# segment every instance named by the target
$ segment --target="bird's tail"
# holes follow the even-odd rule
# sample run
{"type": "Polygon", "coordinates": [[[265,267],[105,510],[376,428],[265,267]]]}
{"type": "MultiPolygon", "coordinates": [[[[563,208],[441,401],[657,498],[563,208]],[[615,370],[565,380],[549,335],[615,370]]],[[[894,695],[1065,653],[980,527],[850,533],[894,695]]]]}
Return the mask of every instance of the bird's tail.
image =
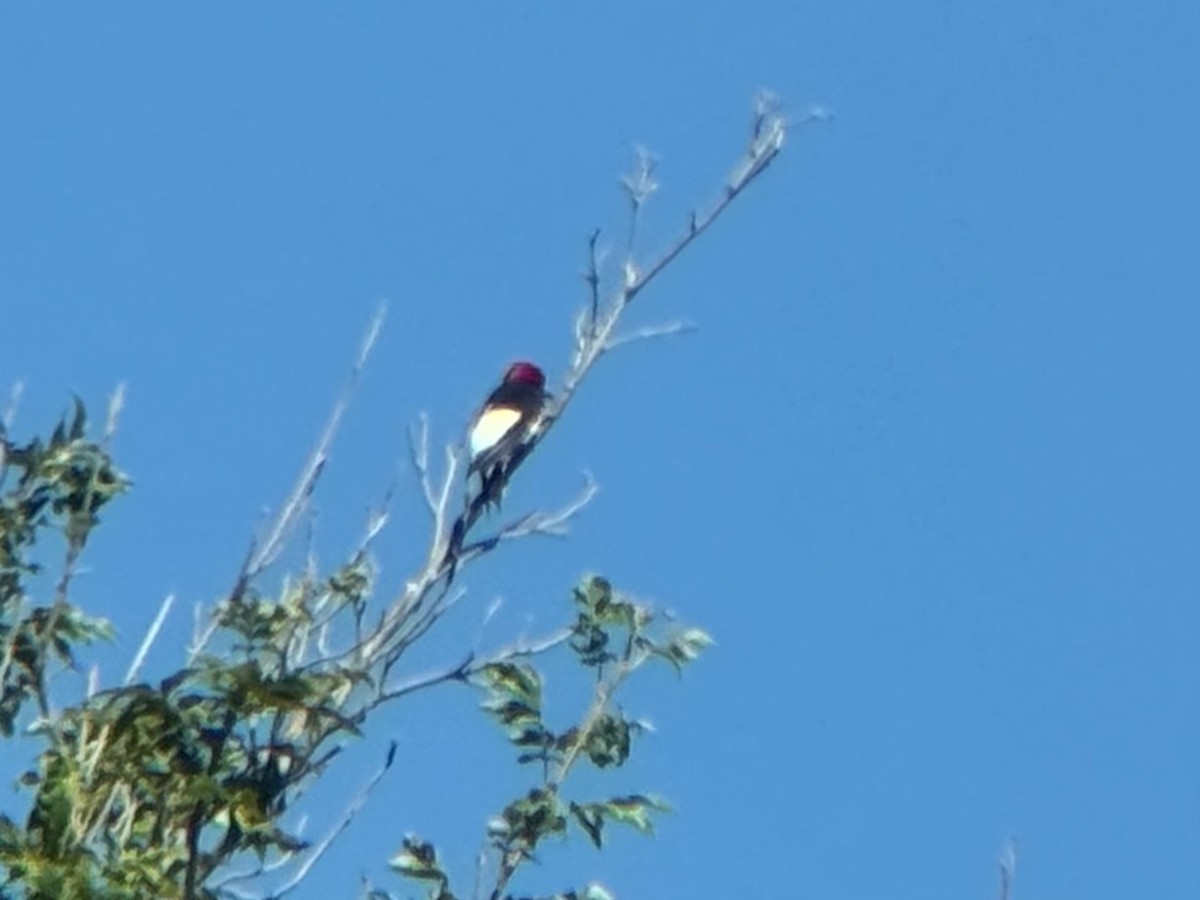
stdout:
{"type": "Polygon", "coordinates": [[[492,507],[499,511],[505,489],[513,472],[529,453],[529,446],[518,449],[508,464],[497,464],[487,471],[479,470],[480,484],[478,492],[472,497],[468,492],[463,512],[455,519],[442,563],[443,567],[447,567],[447,586],[453,582],[465,543],[466,536],[478,520],[492,507]]]}
{"type": "Polygon", "coordinates": [[[467,510],[465,509],[455,520],[441,565],[446,569],[447,587],[451,585],[456,574],[459,560],[465,538],[467,510]]]}
{"type": "Polygon", "coordinates": [[[503,466],[497,466],[490,472],[480,471],[480,489],[473,497],[468,493],[465,499],[464,508],[453,524],[445,553],[441,565],[447,569],[447,587],[455,577],[468,532],[490,506],[499,507],[505,479],[505,472],[503,466]]]}

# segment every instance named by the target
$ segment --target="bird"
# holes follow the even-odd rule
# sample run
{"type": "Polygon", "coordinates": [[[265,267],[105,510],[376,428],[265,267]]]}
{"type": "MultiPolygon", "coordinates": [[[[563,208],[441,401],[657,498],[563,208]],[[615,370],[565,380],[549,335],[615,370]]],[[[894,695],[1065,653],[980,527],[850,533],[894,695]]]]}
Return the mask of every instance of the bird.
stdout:
{"type": "Polygon", "coordinates": [[[506,370],[499,386],[494,389],[476,413],[468,430],[467,442],[470,459],[467,474],[468,485],[473,474],[479,475],[479,489],[472,499],[468,488],[465,507],[452,526],[442,563],[448,586],[453,582],[467,533],[489,506],[498,506],[508,480],[533,447],[532,440],[543,423],[543,413],[550,396],[545,390],[544,372],[532,362],[520,361],[511,364],[506,370]]]}
{"type": "Polygon", "coordinates": [[[549,396],[545,390],[545,375],[537,365],[526,361],[517,361],[508,366],[500,383],[489,395],[472,420],[468,433],[469,464],[468,478],[478,473],[480,482],[476,505],[497,504],[509,477],[527,453],[549,396]]]}

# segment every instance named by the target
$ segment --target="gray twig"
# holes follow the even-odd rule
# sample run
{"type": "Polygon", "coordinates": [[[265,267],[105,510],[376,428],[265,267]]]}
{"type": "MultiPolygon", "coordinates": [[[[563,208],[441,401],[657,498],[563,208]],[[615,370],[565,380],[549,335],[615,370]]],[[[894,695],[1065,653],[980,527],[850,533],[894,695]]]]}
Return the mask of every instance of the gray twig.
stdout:
{"type": "Polygon", "coordinates": [[[133,683],[139,675],[147,655],[158,635],[174,602],[175,598],[173,594],[169,594],[164,600],[142,641],[137,652],[126,673],[124,684],[127,686],[133,683]]]}
{"type": "Polygon", "coordinates": [[[659,186],[654,176],[658,160],[646,147],[638,145],[635,149],[635,158],[633,171],[621,178],[620,183],[625,191],[630,203],[630,218],[628,231],[626,253],[627,259],[631,264],[636,246],[640,216],[646,202],[657,190],[659,186]]]}
{"type": "Polygon", "coordinates": [[[471,655],[458,665],[408,679],[385,690],[379,697],[376,704],[390,701],[435,685],[455,681],[467,681],[486,667],[515,659],[538,655],[560,645],[570,638],[572,629],[562,628],[545,637],[531,641],[520,641],[483,657],[471,655]]]}
{"type": "Polygon", "coordinates": [[[390,743],[384,763],[367,784],[360,790],[347,809],[342,818],[322,841],[308,853],[308,856],[290,880],[269,895],[269,900],[277,900],[293,890],[302,882],[312,868],[345,830],[365,805],[370,795],[378,785],[394,763],[397,745],[393,739],[390,743]]]}
{"type": "Polygon", "coordinates": [[[642,340],[670,336],[690,332],[696,330],[696,325],[682,320],[676,320],[657,325],[645,326],[623,334],[610,337],[606,344],[605,351],[610,351],[620,346],[642,340]]]}
{"type": "Polygon", "coordinates": [[[106,422],[102,442],[105,447],[109,446],[116,432],[119,418],[125,404],[126,384],[122,382],[117,385],[110,397],[107,412],[106,422]]]}
{"type": "Polygon", "coordinates": [[[597,243],[601,232],[598,228],[593,230],[588,240],[588,267],[584,274],[584,280],[588,286],[589,300],[589,309],[587,334],[594,336],[598,321],[600,301],[600,282],[597,243]]]}
{"type": "Polygon", "coordinates": [[[436,519],[437,511],[437,501],[429,470],[429,420],[427,415],[422,413],[419,418],[419,428],[409,430],[409,443],[410,459],[419,479],[423,497],[430,515],[436,519]]]}
{"type": "Polygon", "coordinates": [[[11,428],[21,401],[24,389],[24,382],[19,380],[15,382],[10,390],[9,400],[2,417],[0,415],[0,421],[5,429],[11,428]]]}
{"type": "Polygon", "coordinates": [[[1012,884],[1015,871],[1017,856],[1015,839],[1011,839],[1005,844],[999,860],[999,873],[1000,877],[999,900],[1010,900],[1012,884]]]}
{"type": "Polygon", "coordinates": [[[372,320],[363,341],[356,361],[351,370],[341,393],[334,405],[326,424],[313,450],[303,466],[295,486],[278,514],[265,539],[253,551],[239,576],[238,584],[243,587],[273,562],[302,515],[326,461],[335,436],[355,390],[360,375],[372,351],[381,329],[386,311],[385,306],[381,305],[372,320]]]}

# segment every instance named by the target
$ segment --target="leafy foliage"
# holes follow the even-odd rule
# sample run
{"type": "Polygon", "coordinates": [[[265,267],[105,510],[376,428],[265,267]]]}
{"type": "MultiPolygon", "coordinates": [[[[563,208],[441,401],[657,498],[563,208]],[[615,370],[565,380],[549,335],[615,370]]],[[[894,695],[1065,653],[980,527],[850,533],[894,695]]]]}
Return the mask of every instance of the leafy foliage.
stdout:
{"type": "MultiPolygon", "coordinates": [[[[612,707],[617,689],[646,662],[660,658],[679,670],[713,641],[698,628],[660,630],[657,616],[648,606],[614,590],[608,579],[589,575],[572,592],[575,615],[568,644],[579,664],[595,673],[594,693],[578,723],[557,731],[546,722],[543,706],[543,678],[531,663],[509,661],[481,666],[473,679],[485,694],[480,707],[497,723],[516,752],[519,764],[538,763],[542,769],[538,783],[506,806],[488,822],[487,840],[499,859],[491,900],[513,897],[504,891],[522,864],[533,859],[546,839],[564,837],[572,823],[598,848],[603,846],[607,824],[625,825],[647,834],[653,830],[652,815],[670,810],[668,804],[650,793],[619,794],[605,799],[581,801],[563,797],[564,784],[577,761],[586,760],[597,769],[621,768],[632,754],[633,738],[644,729],[612,707]]],[[[429,884],[429,900],[451,900],[448,875],[436,864],[437,855],[432,845],[410,837],[390,864],[398,873],[429,884]]],[[[553,898],[610,897],[605,888],[593,884],[581,892],[556,893],[553,898]]]]}
{"type": "Polygon", "coordinates": [[[404,839],[400,852],[388,862],[391,867],[410,879],[429,883],[428,897],[432,900],[456,900],[455,896],[448,890],[449,879],[439,863],[435,848],[430,844],[411,836],[404,839]]]}
{"type": "MultiPolygon", "coordinates": [[[[0,432],[0,733],[10,737],[31,702],[36,710],[29,729],[44,742],[38,761],[21,779],[32,800],[23,822],[0,814],[0,889],[19,888],[26,897],[227,897],[220,874],[231,861],[249,856],[264,867],[303,853],[310,845],[283,825],[288,809],[360,728],[373,706],[406,692],[386,687],[393,655],[368,653],[381,632],[365,623],[376,574],[364,545],[326,577],[311,569],[287,581],[275,595],[262,594],[251,578],[240,579],[181,668],[156,683],[140,682],[97,691],[59,713],[51,713],[45,687],[53,664],[72,666],[77,647],[110,634],[108,623],[88,616],[70,599],[71,575],[103,508],[130,485],[102,444],[88,439],[85,410],[79,403],[46,440],[16,445],[0,432]],[[51,537],[64,547],[52,599],[39,605],[31,599],[29,580],[44,573],[40,557],[51,537]]],[[[662,629],[654,612],[593,575],[572,590],[573,620],[559,644],[595,675],[595,694],[577,723],[559,728],[547,722],[541,673],[522,652],[466,663],[431,681],[471,681],[484,692],[481,708],[503,731],[521,765],[537,765],[537,782],[490,819],[486,838],[498,861],[493,899],[500,900],[519,866],[532,859],[544,842],[578,828],[599,848],[610,822],[650,831],[652,815],[668,808],[652,794],[628,793],[598,800],[564,798],[562,786],[580,760],[602,770],[624,766],[643,727],[614,708],[611,699],[624,680],[648,660],[663,659],[679,670],[711,642],[700,630],[662,629]]],[[[424,885],[430,900],[457,900],[433,845],[409,836],[389,865],[397,872],[424,885]]],[[[612,895],[595,883],[552,898],[602,900],[612,895]]]]}
{"type": "Polygon", "coordinates": [[[0,423],[0,735],[10,738],[23,707],[32,700],[43,717],[49,712],[45,685],[49,667],[55,663],[74,665],[73,648],[112,635],[107,622],[87,616],[69,603],[68,593],[72,572],[103,507],[130,486],[126,477],[117,470],[104,447],[86,439],[87,417],[82,403],[76,399],[72,413],[60,420],[46,443],[37,437],[25,444],[12,443],[0,423]],[[43,564],[36,559],[35,550],[57,535],[65,546],[65,561],[54,599],[38,605],[29,596],[29,579],[43,573],[43,564]]]}
{"type": "Polygon", "coordinates": [[[367,676],[353,666],[298,667],[295,652],[322,611],[359,610],[373,578],[364,554],[359,554],[326,580],[310,575],[285,588],[277,598],[262,597],[247,587],[222,603],[212,629],[225,650],[195,653],[190,664],[156,684],[132,684],[96,693],[59,714],[51,714],[45,687],[54,662],[73,666],[76,647],[112,633],[107,623],[86,615],[70,598],[71,575],[102,508],[130,485],[103,445],[87,439],[87,415],[79,402],[48,439],[19,444],[0,434],[0,734],[12,736],[24,708],[33,702],[38,714],[30,729],[45,742],[38,763],[21,780],[34,794],[24,824],[0,815],[0,861],[10,886],[20,884],[29,896],[199,896],[206,878],[239,853],[295,855],[306,844],[278,825],[291,800],[337,754],[330,741],[357,734],[363,708],[347,704],[367,676]],[[54,536],[66,547],[52,601],[38,604],[30,598],[28,580],[44,571],[35,553],[54,536]]]}

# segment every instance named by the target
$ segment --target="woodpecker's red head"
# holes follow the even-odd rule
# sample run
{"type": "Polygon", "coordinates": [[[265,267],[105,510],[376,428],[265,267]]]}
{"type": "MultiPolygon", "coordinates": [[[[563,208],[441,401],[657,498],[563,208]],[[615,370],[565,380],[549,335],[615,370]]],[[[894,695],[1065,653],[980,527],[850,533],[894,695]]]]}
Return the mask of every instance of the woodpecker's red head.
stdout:
{"type": "Polygon", "coordinates": [[[506,371],[504,376],[503,381],[510,384],[514,383],[526,385],[539,389],[545,388],[545,376],[542,370],[530,362],[519,361],[511,364],[506,371]]]}
{"type": "Polygon", "coordinates": [[[527,361],[517,361],[508,366],[499,385],[492,391],[475,415],[467,434],[470,461],[467,470],[468,478],[477,474],[480,484],[473,497],[468,488],[467,507],[454,523],[443,564],[448,566],[447,584],[452,580],[466,534],[481,514],[493,505],[498,508],[509,479],[536,444],[537,432],[546,405],[550,398],[545,389],[545,375],[539,367],[527,361]]]}
{"type": "Polygon", "coordinates": [[[529,362],[521,361],[513,363],[506,369],[501,384],[491,393],[478,413],[469,432],[469,443],[472,459],[471,470],[486,470],[498,463],[506,463],[527,437],[528,430],[537,420],[546,399],[544,387],[545,377],[541,369],[529,362]]]}

